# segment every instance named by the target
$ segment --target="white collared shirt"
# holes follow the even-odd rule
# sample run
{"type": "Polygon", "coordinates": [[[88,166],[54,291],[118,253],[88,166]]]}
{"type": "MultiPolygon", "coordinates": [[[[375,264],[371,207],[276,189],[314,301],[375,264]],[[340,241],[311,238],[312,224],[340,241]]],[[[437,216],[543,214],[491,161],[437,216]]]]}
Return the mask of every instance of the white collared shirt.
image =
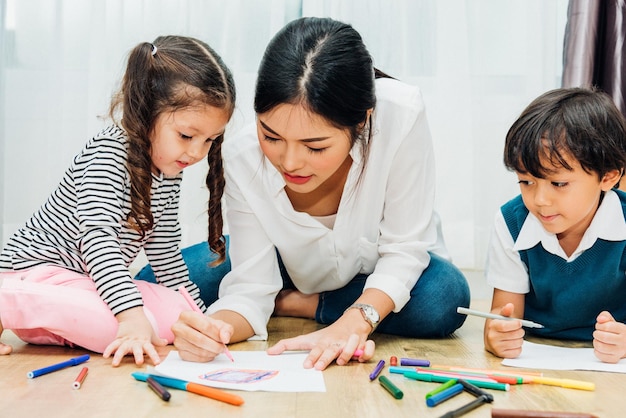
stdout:
{"type": "Polygon", "coordinates": [[[621,241],[626,240],[626,224],[619,198],[615,192],[609,190],[605,195],[590,225],[584,234],[576,250],[568,257],[560,245],[556,235],[545,230],[540,222],[533,214],[529,213],[521,228],[516,243],[512,238],[501,211],[497,212],[487,257],[486,276],[489,285],[502,290],[522,294],[528,293],[530,289],[530,281],[526,267],[520,258],[519,251],[530,249],[540,242],[546,251],[558,256],[569,262],[573,261],[586,250],[592,247],[599,238],[609,241],[621,241]]]}
{"type": "Polygon", "coordinates": [[[394,301],[396,313],[408,302],[411,290],[430,261],[429,250],[448,258],[439,233],[438,219],[433,210],[435,187],[435,169],[432,142],[419,88],[390,79],[381,79],[376,81],[377,103],[373,116],[373,133],[368,160],[362,173],[363,156],[358,145],[349,152],[353,160],[333,227],[329,228],[307,213],[295,211],[285,191],[285,182],[281,175],[263,155],[259,145],[255,126],[248,127],[239,135],[225,142],[223,151],[226,176],[225,202],[230,239],[231,272],[224,278],[220,287],[219,298],[209,309],[209,314],[221,310],[232,310],[244,316],[254,329],[257,338],[267,338],[266,324],[274,308],[274,300],[282,285],[276,254],[277,249],[296,287],[307,294],[333,290],[343,287],[359,273],[369,274],[365,287],[380,289],[394,301]]]}

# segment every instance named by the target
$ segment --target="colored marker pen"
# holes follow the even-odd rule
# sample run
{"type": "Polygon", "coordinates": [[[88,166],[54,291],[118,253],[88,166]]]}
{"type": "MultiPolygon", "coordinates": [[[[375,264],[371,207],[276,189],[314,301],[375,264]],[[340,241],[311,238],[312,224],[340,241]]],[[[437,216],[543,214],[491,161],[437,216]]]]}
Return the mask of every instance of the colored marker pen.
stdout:
{"type": "Polygon", "coordinates": [[[170,399],[171,395],[161,384],[151,377],[147,377],[146,381],[149,387],[164,401],[168,402],[170,399]]]}
{"type": "Polygon", "coordinates": [[[400,365],[403,366],[411,366],[422,367],[426,367],[430,366],[430,361],[421,359],[405,358],[401,358],[400,361],[400,365]]]}
{"type": "Polygon", "coordinates": [[[79,373],[72,385],[73,389],[80,389],[86,377],[88,372],[88,368],[87,367],[83,367],[81,371],[79,373]]]}
{"type": "Polygon", "coordinates": [[[462,384],[456,382],[456,384],[426,399],[426,403],[428,407],[433,407],[463,392],[464,388],[462,384]]]}
{"type": "Polygon", "coordinates": [[[373,371],[372,372],[369,376],[370,381],[371,381],[375,380],[382,370],[384,368],[385,362],[384,360],[380,360],[373,371]]]}
{"type": "MultiPolygon", "coordinates": [[[[490,402],[483,394],[481,396],[462,406],[457,409],[447,412],[439,418],[455,418],[460,417],[486,403],[490,402]]],[[[492,418],[495,417],[492,413],[492,418]]]]}
{"type": "Polygon", "coordinates": [[[463,379],[459,379],[457,382],[463,385],[465,391],[471,394],[476,397],[484,397],[486,401],[490,403],[494,400],[493,395],[480,389],[480,388],[469,382],[463,379]]]}
{"type": "Polygon", "coordinates": [[[379,382],[394,398],[398,399],[402,399],[403,397],[403,392],[388,379],[387,377],[383,376],[379,376],[379,382]]]}
{"type": "Polygon", "coordinates": [[[425,397],[426,399],[429,398],[434,395],[443,391],[444,390],[449,388],[457,384],[457,380],[455,379],[451,379],[444,383],[443,383],[436,388],[426,394],[425,397]]]}
{"type": "Polygon", "coordinates": [[[81,356],[70,359],[66,361],[49,366],[43,368],[37,369],[27,373],[27,378],[35,378],[42,375],[57,371],[64,368],[74,366],[85,362],[89,360],[90,355],[86,354],[86,355],[81,356]]]}

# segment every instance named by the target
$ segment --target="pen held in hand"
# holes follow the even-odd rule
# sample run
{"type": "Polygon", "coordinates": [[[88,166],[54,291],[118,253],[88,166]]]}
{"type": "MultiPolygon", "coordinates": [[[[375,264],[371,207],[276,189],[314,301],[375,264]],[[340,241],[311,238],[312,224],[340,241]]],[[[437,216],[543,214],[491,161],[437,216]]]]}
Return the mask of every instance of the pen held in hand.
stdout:
{"type": "Polygon", "coordinates": [[[234,363],[234,358],[228,348],[225,343],[221,343],[224,345],[224,353],[229,360],[234,363]]]}
{"type": "Polygon", "coordinates": [[[507,320],[511,321],[513,320],[517,320],[521,322],[522,326],[530,328],[544,328],[544,326],[540,324],[527,320],[499,315],[475,310],[462,307],[457,307],[457,313],[461,314],[478,316],[489,319],[494,319],[507,320]]]}

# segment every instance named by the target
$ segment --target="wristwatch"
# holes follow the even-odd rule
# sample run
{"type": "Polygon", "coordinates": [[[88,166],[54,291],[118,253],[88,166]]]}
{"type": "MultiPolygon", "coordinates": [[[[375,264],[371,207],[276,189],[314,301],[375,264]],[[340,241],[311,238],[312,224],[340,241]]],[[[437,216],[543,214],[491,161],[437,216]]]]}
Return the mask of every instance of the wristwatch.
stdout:
{"type": "Polygon", "coordinates": [[[373,333],[378,325],[380,320],[380,316],[376,309],[372,305],[360,303],[354,303],[345,310],[347,311],[353,309],[359,309],[362,314],[364,319],[369,323],[372,328],[373,333]]]}

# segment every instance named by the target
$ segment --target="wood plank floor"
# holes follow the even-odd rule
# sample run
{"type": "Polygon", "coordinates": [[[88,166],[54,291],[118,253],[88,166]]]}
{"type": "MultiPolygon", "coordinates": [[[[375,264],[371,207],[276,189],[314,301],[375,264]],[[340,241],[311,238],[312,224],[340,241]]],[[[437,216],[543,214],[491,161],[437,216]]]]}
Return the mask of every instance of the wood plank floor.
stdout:
{"type": "MultiPolygon", "coordinates": [[[[454,336],[445,339],[417,340],[374,334],[377,347],[377,357],[368,364],[352,363],[345,367],[332,366],[324,372],[327,393],[290,393],[238,392],[245,400],[244,405],[237,407],[190,393],[173,390],[170,403],[162,402],[144,383],[135,381],[130,374],[135,371],[145,371],[145,367],[136,367],[130,358],[117,369],[99,355],[92,355],[87,378],[81,390],[73,390],[71,384],[81,368],[73,367],[34,379],[25,378],[28,371],[83,354],[84,350],[59,347],[43,347],[24,344],[8,331],[2,338],[14,345],[14,353],[9,356],[0,356],[0,416],[19,417],[207,417],[337,417],[437,417],[472,400],[471,395],[464,393],[435,407],[427,407],[424,396],[438,384],[412,381],[396,374],[383,373],[405,392],[402,400],[396,400],[375,381],[371,383],[367,377],[379,359],[389,360],[390,356],[425,358],[436,364],[483,368],[504,368],[497,359],[484,351],[482,341],[482,318],[469,317],[464,325],[454,336]]],[[[492,405],[484,405],[464,416],[470,418],[491,417],[491,407],[593,413],[600,418],[626,417],[626,374],[580,371],[545,371],[544,376],[576,379],[594,382],[597,388],[593,392],[540,385],[515,385],[509,392],[491,391],[495,399],[492,405]]],[[[262,350],[280,339],[315,330],[318,326],[312,321],[290,318],[273,318],[270,323],[270,340],[266,342],[248,342],[232,345],[230,350],[262,350]]],[[[472,301],[472,308],[488,309],[488,301],[472,301]]],[[[164,356],[172,346],[160,350],[164,356]]]]}

